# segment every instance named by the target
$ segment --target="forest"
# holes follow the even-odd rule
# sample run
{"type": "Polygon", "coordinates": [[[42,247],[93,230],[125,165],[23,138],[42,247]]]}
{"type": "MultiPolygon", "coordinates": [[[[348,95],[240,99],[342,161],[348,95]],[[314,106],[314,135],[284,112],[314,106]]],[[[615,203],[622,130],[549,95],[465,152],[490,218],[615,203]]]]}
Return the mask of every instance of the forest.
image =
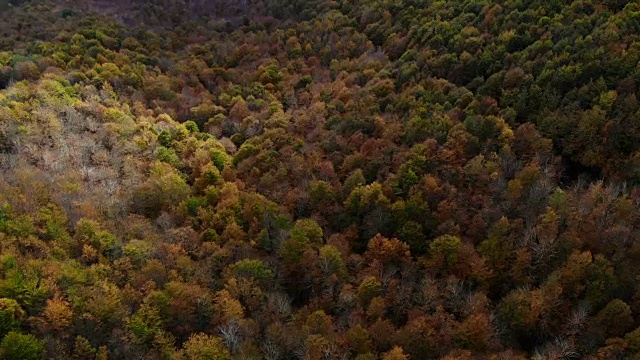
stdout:
{"type": "Polygon", "coordinates": [[[0,359],[5,360],[333,360],[515,360],[640,359],[640,102],[640,2],[627,0],[457,0],[0,0],[0,359]]]}

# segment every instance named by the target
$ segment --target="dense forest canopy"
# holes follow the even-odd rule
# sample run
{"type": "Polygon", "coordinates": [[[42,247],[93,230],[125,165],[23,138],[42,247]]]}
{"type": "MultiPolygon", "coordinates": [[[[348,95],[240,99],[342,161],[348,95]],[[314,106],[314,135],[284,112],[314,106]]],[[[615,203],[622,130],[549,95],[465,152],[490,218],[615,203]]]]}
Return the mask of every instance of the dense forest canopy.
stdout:
{"type": "Polygon", "coordinates": [[[444,359],[637,359],[640,355],[640,108],[640,2],[600,0],[554,1],[304,0],[13,0],[0,2],[0,360],[209,359],[354,359],[361,360],[444,359]]]}

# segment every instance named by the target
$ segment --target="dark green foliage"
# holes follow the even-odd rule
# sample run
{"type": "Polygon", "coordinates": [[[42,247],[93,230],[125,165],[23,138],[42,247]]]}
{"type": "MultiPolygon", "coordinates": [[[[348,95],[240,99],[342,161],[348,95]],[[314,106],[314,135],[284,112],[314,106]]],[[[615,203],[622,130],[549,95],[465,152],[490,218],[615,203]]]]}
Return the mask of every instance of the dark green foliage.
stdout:
{"type": "Polygon", "coordinates": [[[0,301],[0,337],[3,337],[10,332],[19,330],[20,322],[21,318],[25,315],[19,304],[13,299],[2,298],[0,301]]]}
{"type": "Polygon", "coordinates": [[[211,158],[212,162],[218,169],[220,171],[224,170],[226,157],[221,151],[213,150],[211,153],[211,158]]]}
{"type": "Polygon", "coordinates": [[[162,130],[158,135],[158,143],[162,146],[167,148],[171,147],[172,138],[170,133],[166,130],[162,130]]]}
{"type": "Polygon", "coordinates": [[[67,18],[72,16],[76,13],[71,9],[63,9],[61,13],[61,17],[66,19],[67,18]]]}
{"type": "Polygon", "coordinates": [[[184,123],[186,129],[191,133],[195,133],[199,132],[199,128],[197,124],[193,121],[188,121],[184,123]]]}
{"type": "Polygon", "coordinates": [[[308,86],[308,85],[312,83],[312,78],[310,75],[306,75],[302,77],[301,77],[299,81],[296,83],[295,88],[298,89],[304,88],[308,86]]]}

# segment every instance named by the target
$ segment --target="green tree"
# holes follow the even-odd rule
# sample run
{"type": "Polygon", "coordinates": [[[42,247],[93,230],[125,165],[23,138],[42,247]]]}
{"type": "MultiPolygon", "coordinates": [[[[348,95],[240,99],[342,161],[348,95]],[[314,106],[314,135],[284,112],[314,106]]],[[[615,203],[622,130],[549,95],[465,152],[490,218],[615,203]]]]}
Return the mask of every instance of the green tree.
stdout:
{"type": "Polygon", "coordinates": [[[94,359],[96,355],[97,351],[90,343],[87,339],[81,336],[77,336],[75,340],[75,344],[72,358],[75,360],[79,360],[94,359]]]}
{"type": "Polygon", "coordinates": [[[158,135],[158,143],[162,146],[166,148],[170,148],[172,143],[172,138],[170,132],[166,130],[162,130],[158,135]]]}
{"type": "Polygon", "coordinates": [[[323,232],[321,227],[314,220],[308,219],[303,219],[296,222],[290,232],[290,236],[282,243],[280,251],[286,262],[291,263],[298,263],[302,260],[302,256],[308,248],[317,248],[323,243],[323,232]]]}
{"type": "Polygon", "coordinates": [[[324,274],[335,274],[339,276],[343,276],[346,274],[347,270],[341,254],[339,250],[335,246],[329,245],[324,245],[319,251],[320,266],[324,274]]]}
{"type": "Polygon", "coordinates": [[[177,205],[189,195],[190,189],[183,178],[171,165],[157,161],[152,165],[149,178],[141,186],[134,190],[134,206],[138,211],[148,215],[154,216],[158,215],[160,211],[177,205]]]}
{"type": "Polygon", "coordinates": [[[461,241],[459,237],[448,235],[444,235],[435,239],[430,245],[430,254],[434,260],[441,266],[445,268],[449,268],[457,263],[461,244],[461,241]]]}
{"type": "Polygon", "coordinates": [[[597,314],[596,319],[597,322],[607,338],[612,337],[618,337],[623,336],[628,329],[633,325],[633,319],[630,307],[623,300],[615,299],[610,302],[597,314]]]}
{"type": "Polygon", "coordinates": [[[6,298],[2,298],[0,301],[0,337],[4,337],[8,332],[19,329],[20,321],[24,316],[25,314],[20,306],[15,300],[6,298]]]}
{"type": "Polygon", "coordinates": [[[369,302],[374,298],[380,294],[382,290],[382,285],[375,277],[369,276],[362,281],[358,287],[358,296],[364,307],[368,306],[369,302]]]}
{"type": "Polygon", "coordinates": [[[230,266],[235,277],[240,278],[247,278],[253,280],[259,281],[270,280],[273,276],[273,271],[265,266],[264,262],[260,260],[254,259],[243,259],[230,266]]]}
{"type": "Polygon", "coordinates": [[[8,360],[42,360],[45,356],[45,351],[44,344],[34,336],[30,334],[26,335],[11,331],[5,336],[0,344],[0,358],[8,360]]]}

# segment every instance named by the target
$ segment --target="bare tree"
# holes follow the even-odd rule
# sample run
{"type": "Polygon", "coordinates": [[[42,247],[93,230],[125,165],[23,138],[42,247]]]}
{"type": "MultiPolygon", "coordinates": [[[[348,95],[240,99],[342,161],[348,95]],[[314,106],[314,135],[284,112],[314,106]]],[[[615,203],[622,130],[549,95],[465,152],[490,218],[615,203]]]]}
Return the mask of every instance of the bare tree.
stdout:
{"type": "Polygon", "coordinates": [[[241,342],[242,342],[242,338],[241,329],[239,324],[236,320],[232,320],[219,327],[219,331],[224,343],[227,347],[232,353],[236,353],[241,342]]]}
{"type": "Polygon", "coordinates": [[[269,339],[263,341],[260,347],[263,354],[265,360],[279,360],[282,356],[282,350],[280,346],[275,342],[269,339]]]}
{"type": "Polygon", "coordinates": [[[568,321],[567,325],[569,334],[575,334],[583,328],[586,323],[589,313],[589,307],[584,303],[580,303],[576,309],[574,309],[568,321]]]}
{"type": "Polygon", "coordinates": [[[571,343],[565,339],[557,338],[552,342],[548,343],[537,349],[536,349],[532,358],[534,360],[555,360],[559,359],[564,360],[579,359],[579,354],[571,343]]]}
{"type": "Polygon", "coordinates": [[[286,319],[290,317],[292,313],[292,309],[291,300],[287,294],[281,293],[272,293],[268,295],[268,305],[275,313],[279,315],[281,319],[286,319]]]}

